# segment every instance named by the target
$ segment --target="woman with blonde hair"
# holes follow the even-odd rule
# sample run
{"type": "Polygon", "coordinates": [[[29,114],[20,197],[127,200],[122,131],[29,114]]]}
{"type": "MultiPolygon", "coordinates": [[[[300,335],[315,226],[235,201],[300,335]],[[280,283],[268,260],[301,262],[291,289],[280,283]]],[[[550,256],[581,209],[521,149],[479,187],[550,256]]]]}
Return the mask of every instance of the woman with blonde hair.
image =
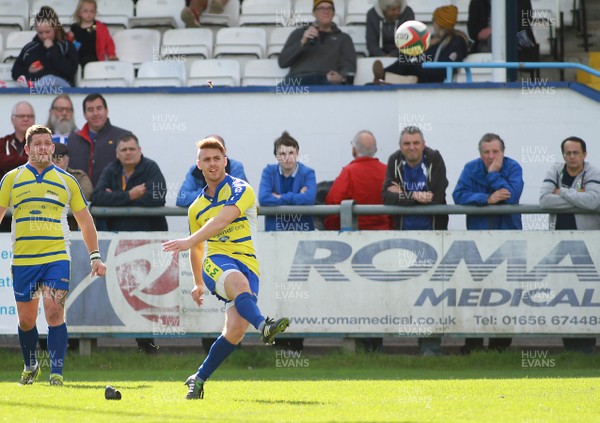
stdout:
{"type": "Polygon", "coordinates": [[[97,4],[96,0],[80,0],[73,15],[73,21],[68,36],[78,50],[79,60],[83,68],[87,63],[95,61],[118,60],[116,56],[114,42],[110,34],[106,25],[96,19],[97,9],[97,4]]]}

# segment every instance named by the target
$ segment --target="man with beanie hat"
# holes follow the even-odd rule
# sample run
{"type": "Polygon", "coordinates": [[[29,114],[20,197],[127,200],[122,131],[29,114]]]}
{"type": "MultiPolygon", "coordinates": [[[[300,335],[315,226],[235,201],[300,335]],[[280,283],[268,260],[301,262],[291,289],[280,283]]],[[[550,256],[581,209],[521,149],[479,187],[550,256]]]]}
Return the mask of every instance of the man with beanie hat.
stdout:
{"type": "MultiPolygon", "coordinates": [[[[467,36],[462,32],[454,29],[458,15],[458,8],[452,4],[435,8],[433,15],[434,32],[432,36],[429,48],[420,56],[409,56],[400,54],[399,61],[389,66],[385,71],[401,75],[417,75],[419,83],[425,83],[444,82],[446,75],[446,69],[425,69],[420,65],[424,62],[461,62],[467,54],[469,42],[467,36]]],[[[383,68],[384,67],[373,65],[374,73],[379,68],[383,68]]]]}
{"type": "Polygon", "coordinates": [[[342,32],[333,21],[335,10],[333,0],[314,0],[313,9],[314,22],[309,25],[300,27],[291,33],[278,58],[278,63],[281,68],[290,67],[290,71],[282,83],[283,86],[345,84],[347,76],[355,74],[356,68],[356,54],[351,37],[347,34],[342,32]]]}

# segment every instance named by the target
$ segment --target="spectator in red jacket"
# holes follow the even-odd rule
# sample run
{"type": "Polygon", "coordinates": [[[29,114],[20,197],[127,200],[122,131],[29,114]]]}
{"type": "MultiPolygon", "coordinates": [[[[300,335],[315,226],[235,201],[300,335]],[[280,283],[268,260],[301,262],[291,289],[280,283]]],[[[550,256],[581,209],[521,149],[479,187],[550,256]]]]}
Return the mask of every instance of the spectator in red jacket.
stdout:
{"type": "Polygon", "coordinates": [[[97,8],[97,4],[96,0],[80,0],[73,15],[74,24],[72,24],[68,35],[78,51],[80,64],[83,68],[87,63],[95,61],[118,60],[115,51],[115,45],[106,25],[101,22],[96,20],[97,8]]]}
{"type": "MultiPolygon", "coordinates": [[[[383,204],[382,189],[386,173],[386,165],[373,156],[377,151],[376,139],[370,131],[363,130],[358,133],[351,142],[354,160],[344,167],[334,182],[325,200],[326,204],[335,205],[340,204],[342,200],[353,199],[356,204],[383,204]]],[[[360,215],[358,219],[359,230],[385,230],[392,229],[391,220],[387,215],[382,216],[360,215]]],[[[329,230],[340,230],[340,215],[330,215],[325,220],[325,227],[329,230]]]]}

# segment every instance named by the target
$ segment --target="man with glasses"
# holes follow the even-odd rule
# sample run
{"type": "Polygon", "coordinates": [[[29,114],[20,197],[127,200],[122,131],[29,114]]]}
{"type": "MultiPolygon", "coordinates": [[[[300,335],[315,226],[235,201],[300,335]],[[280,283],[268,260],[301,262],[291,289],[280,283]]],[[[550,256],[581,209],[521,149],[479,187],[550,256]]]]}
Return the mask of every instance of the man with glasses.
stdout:
{"type": "MultiPolygon", "coordinates": [[[[480,206],[510,204],[519,204],[524,185],[521,166],[518,162],[504,155],[505,149],[504,141],[497,134],[486,133],[479,142],[480,158],[471,161],[466,164],[460,176],[453,193],[454,202],[458,205],[473,205],[480,206]]],[[[502,215],[467,215],[466,225],[468,230],[522,230],[521,214],[504,214],[502,215]]],[[[483,349],[483,338],[466,338],[465,344],[461,349],[462,354],[469,354],[472,350],[483,349]]],[[[490,338],[488,348],[500,351],[509,348],[512,338],[490,338]]]]}
{"type": "MultiPolygon", "coordinates": [[[[565,139],[561,144],[561,149],[564,163],[555,163],[549,170],[546,175],[541,188],[539,201],[541,206],[559,212],[566,209],[573,208],[585,210],[597,210],[600,205],[600,170],[586,161],[587,153],[585,141],[578,137],[572,136],[565,139]]],[[[549,230],[600,230],[600,214],[582,214],[564,213],[562,214],[551,214],[549,218],[549,230]]],[[[596,338],[563,338],[564,347],[568,351],[575,351],[592,354],[594,350],[596,338]]]]}
{"type": "Polygon", "coordinates": [[[70,135],[77,129],[74,118],[74,113],[73,104],[70,98],[67,94],[59,94],[52,102],[49,112],[49,116],[46,125],[53,133],[52,138],[54,143],[66,144],[70,135]]]}
{"type": "MultiPolygon", "coordinates": [[[[13,169],[27,162],[28,157],[24,149],[25,145],[25,134],[28,128],[35,123],[35,113],[32,105],[24,101],[14,104],[11,114],[11,122],[15,132],[0,138],[0,178],[13,169]]],[[[0,232],[11,232],[11,223],[10,219],[5,219],[0,225],[0,232]]]]}
{"type": "Polygon", "coordinates": [[[356,54],[351,37],[347,34],[342,32],[333,21],[335,10],[333,0],[314,0],[313,13],[316,21],[308,25],[300,27],[291,33],[278,58],[278,63],[281,68],[291,68],[281,85],[285,86],[343,84],[352,84],[352,78],[356,70],[356,54]]]}
{"type": "Polygon", "coordinates": [[[80,169],[86,172],[95,187],[103,170],[114,161],[116,154],[116,147],[117,141],[121,136],[131,132],[112,125],[108,117],[109,112],[106,101],[102,95],[97,93],[91,93],[83,99],[83,110],[86,123],[82,129],[71,134],[68,139],[71,168],[80,169]]]}

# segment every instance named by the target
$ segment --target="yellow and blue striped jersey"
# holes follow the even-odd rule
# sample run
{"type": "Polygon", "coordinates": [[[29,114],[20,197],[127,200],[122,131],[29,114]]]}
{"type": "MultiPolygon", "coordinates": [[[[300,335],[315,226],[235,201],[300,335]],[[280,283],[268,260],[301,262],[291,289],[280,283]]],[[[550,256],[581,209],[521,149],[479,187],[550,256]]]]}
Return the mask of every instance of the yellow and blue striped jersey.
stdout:
{"type": "Polygon", "coordinates": [[[35,265],[70,259],[69,249],[70,241],[70,233],[67,221],[67,216],[69,209],[77,212],[88,206],[77,180],[70,174],[54,165],[49,166],[41,174],[29,164],[25,164],[7,173],[0,182],[0,207],[12,208],[12,231],[13,265],[35,265]]]}
{"type": "Polygon", "coordinates": [[[216,216],[224,206],[235,205],[240,211],[240,216],[232,222],[218,234],[207,241],[207,249],[206,256],[221,254],[237,259],[244,264],[257,275],[259,275],[259,267],[253,243],[252,236],[256,231],[257,215],[256,197],[254,191],[248,183],[240,179],[231,176],[227,174],[222,182],[217,186],[215,196],[210,197],[203,193],[191,205],[188,210],[190,232],[193,233],[200,229],[208,220],[216,216]]]}

